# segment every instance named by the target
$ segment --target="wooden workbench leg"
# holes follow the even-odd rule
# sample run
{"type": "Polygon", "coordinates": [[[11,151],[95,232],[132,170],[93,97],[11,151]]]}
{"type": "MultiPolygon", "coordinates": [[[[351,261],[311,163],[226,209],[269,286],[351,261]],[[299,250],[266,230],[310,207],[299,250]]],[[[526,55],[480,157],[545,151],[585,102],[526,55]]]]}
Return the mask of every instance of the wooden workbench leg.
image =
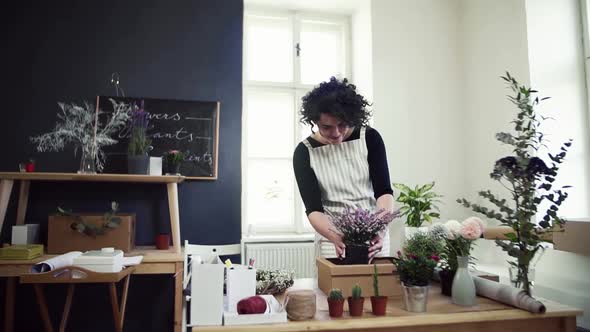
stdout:
{"type": "Polygon", "coordinates": [[[5,218],[8,205],[13,185],[13,180],[2,179],[0,182],[0,232],[2,229],[5,218]]]}
{"type": "Polygon", "coordinates": [[[27,211],[29,192],[30,184],[30,180],[21,180],[20,183],[19,197],[17,213],[16,225],[22,225],[25,223],[26,209],[27,211]]]}
{"type": "Polygon", "coordinates": [[[178,332],[182,331],[183,321],[183,317],[182,310],[184,297],[183,292],[183,280],[184,270],[182,262],[175,262],[175,276],[174,274],[175,281],[174,307],[174,331],[178,332]]]}
{"type": "Polygon", "coordinates": [[[574,316],[572,317],[566,317],[562,318],[562,325],[563,325],[561,330],[565,332],[576,332],[577,328],[576,321],[576,317],[574,316]]]}
{"type": "Polygon", "coordinates": [[[169,206],[170,218],[170,222],[172,237],[172,245],[176,253],[181,253],[180,233],[179,218],[179,213],[178,192],[177,183],[167,183],[168,202],[169,206]]]}
{"type": "Polygon", "coordinates": [[[71,306],[74,290],[74,284],[70,283],[68,286],[66,298],[64,308],[62,315],[62,319],[60,325],[59,332],[64,332],[67,325],[67,322],[71,306]]]}
{"type": "Polygon", "coordinates": [[[120,311],[120,323],[122,329],[124,325],[124,323],[125,311],[128,291],[130,279],[130,274],[125,277],[123,288],[121,300],[120,311]]]}
{"type": "Polygon", "coordinates": [[[5,300],[4,325],[4,332],[13,332],[14,326],[14,308],[16,285],[16,277],[6,277],[6,296],[5,300]]]}
{"type": "Polygon", "coordinates": [[[53,330],[50,319],[44,295],[41,284],[33,284],[34,289],[39,307],[41,316],[42,318],[45,329],[46,332],[53,332],[53,330]]]}
{"type": "Polygon", "coordinates": [[[115,326],[115,330],[118,332],[122,332],[121,319],[120,311],[118,301],[117,294],[116,283],[109,283],[110,291],[110,296],[112,308],[113,315],[115,326]]]}

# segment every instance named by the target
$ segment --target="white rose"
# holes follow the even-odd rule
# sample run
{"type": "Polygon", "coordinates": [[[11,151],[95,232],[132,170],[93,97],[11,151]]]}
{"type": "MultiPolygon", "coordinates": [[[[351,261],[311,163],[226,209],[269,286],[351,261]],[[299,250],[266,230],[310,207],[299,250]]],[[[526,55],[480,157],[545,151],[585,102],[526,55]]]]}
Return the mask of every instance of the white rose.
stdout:
{"type": "Polygon", "coordinates": [[[446,235],[447,239],[453,240],[456,239],[459,234],[460,234],[461,224],[459,221],[455,220],[449,220],[444,224],[445,228],[447,231],[446,235]]]}

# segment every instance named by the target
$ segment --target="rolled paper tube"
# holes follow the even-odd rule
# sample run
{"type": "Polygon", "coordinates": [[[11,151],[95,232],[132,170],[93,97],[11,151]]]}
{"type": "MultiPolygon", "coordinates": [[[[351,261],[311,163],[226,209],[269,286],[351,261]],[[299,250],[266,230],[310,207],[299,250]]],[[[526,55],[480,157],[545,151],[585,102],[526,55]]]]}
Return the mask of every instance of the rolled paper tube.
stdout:
{"type": "Polygon", "coordinates": [[[286,308],[287,314],[289,319],[297,321],[303,320],[307,320],[311,319],[315,316],[316,310],[316,296],[314,290],[294,290],[288,292],[286,296],[286,308]]]}
{"type": "MultiPolygon", "coordinates": [[[[512,233],[516,234],[514,230],[508,226],[497,226],[495,227],[487,227],[484,231],[482,235],[483,238],[493,240],[510,240],[506,235],[512,233]]],[[[552,241],[552,232],[546,233],[538,233],[542,240],[552,241]]]]}
{"type": "Polygon", "coordinates": [[[476,293],[481,296],[528,311],[534,313],[545,313],[546,309],[545,305],[541,302],[528,295],[522,290],[511,286],[505,285],[479,277],[474,277],[473,279],[475,283],[476,293]]]}

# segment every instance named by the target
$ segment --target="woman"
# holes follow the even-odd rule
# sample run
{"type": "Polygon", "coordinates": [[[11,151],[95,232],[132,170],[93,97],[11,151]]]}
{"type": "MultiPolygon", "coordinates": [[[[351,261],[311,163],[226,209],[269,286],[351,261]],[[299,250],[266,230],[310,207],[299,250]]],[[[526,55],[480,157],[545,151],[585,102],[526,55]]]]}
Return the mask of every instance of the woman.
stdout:
{"type": "MultiPolygon", "coordinates": [[[[365,98],[356,92],[356,88],[345,79],[341,81],[333,77],[327,82],[323,82],[302,98],[301,122],[312,126],[312,134],[296,147],[293,158],[294,170],[300,193],[306,208],[306,214],[313,228],[319,233],[321,256],[335,256],[342,257],[345,253],[345,245],[342,240],[342,236],[331,230],[331,223],[327,214],[341,213],[348,207],[353,208],[360,207],[372,211],[383,209],[392,212],[394,207],[393,192],[390,183],[385,147],[382,138],[376,130],[367,126],[370,113],[366,107],[370,105],[365,98]],[[313,131],[314,124],[318,127],[318,132],[313,131]]],[[[369,260],[377,254],[389,255],[389,233],[385,232],[372,240],[369,250],[369,260]]]]}

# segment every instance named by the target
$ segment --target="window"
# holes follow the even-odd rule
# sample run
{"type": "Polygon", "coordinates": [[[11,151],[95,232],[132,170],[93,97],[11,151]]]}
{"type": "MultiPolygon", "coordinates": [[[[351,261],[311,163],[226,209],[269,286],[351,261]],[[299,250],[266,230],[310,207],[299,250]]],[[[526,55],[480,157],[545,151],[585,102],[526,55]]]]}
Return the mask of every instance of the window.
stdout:
{"type": "Polygon", "coordinates": [[[334,76],[341,78],[350,76],[349,53],[350,46],[349,18],[338,16],[314,15],[299,12],[246,10],[244,18],[244,78],[243,127],[242,226],[243,232],[272,233],[298,233],[311,232],[297,188],[292,165],[292,156],[295,146],[310,133],[310,128],[300,125],[298,113],[301,97],[317,84],[334,76]]]}
{"type": "Polygon", "coordinates": [[[581,0],[581,10],[583,30],[583,36],[584,52],[586,75],[586,81],[588,104],[588,109],[590,114],[590,0],[581,0]]]}

